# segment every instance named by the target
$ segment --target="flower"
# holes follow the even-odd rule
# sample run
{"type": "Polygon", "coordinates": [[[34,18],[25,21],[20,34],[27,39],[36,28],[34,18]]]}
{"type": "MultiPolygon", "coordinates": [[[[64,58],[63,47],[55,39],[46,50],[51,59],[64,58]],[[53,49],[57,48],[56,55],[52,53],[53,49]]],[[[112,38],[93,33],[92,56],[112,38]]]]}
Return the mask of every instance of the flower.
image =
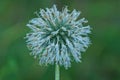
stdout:
{"type": "Polygon", "coordinates": [[[28,49],[30,50],[32,55],[39,60],[39,64],[43,65],[52,64],[57,64],[61,66],[64,66],[66,69],[71,66],[71,63],[72,61],[81,62],[81,53],[85,51],[88,47],[90,43],[90,41],[88,35],[90,33],[91,33],[90,29],[91,29],[89,25],[87,26],[83,26],[83,24],[88,22],[85,18],[79,19],[78,18],[80,14],[80,12],[74,9],[71,13],[68,9],[67,6],[61,11],[58,11],[55,4],[52,8],[40,9],[39,13],[36,13],[38,17],[31,19],[27,25],[31,30],[31,32],[26,34],[26,39],[28,49]]]}

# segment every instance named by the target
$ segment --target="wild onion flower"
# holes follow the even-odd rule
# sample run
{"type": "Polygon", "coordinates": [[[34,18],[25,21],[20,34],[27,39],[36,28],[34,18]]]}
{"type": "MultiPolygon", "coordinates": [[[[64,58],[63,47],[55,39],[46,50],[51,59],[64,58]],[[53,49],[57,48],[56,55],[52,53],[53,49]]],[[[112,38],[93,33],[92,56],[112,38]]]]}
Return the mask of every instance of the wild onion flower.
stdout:
{"type": "Polygon", "coordinates": [[[26,34],[27,44],[27,45],[32,55],[39,60],[39,64],[44,65],[52,64],[56,64],[62,66],[64,66],[66,69],[71,66],[71,63],[72,61],[81,62],[81,53],[86,51],[90,43],[90,41],[88,35],[91,31],[90,30],[90,26],[83,26],[85,25],[83,24],[88,22],[85,18],[79,19],[80,11],[75,10],[75,8],[71,13],[68,9],[67,6],[60,11],[57,10],[56,6],[55,4],[52,8],[40,9],[41,10],[37,13],[37,17],[30,20],[28,24],[27,25],[31,30],[31,32],[26,34]]]}

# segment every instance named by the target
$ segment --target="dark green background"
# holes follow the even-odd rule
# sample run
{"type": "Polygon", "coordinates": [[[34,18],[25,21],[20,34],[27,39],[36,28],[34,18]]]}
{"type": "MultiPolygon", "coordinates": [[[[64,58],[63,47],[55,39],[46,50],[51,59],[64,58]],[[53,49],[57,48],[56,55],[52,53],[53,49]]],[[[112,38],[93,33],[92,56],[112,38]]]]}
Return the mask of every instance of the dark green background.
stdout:
{"type": "Polygon", "coordinates": [[[72,67],[67,70],[65,70],[62,66],[61,69],[61,80],[120,80],[120,0],[0,0],[0,80],[54,80],[54,66],[42,67],[38,65],[38,61],[33,59],[33,57],[29,55],[29,52],[26,46],[25,40],[22,38],[25,37],[26,33],[30,31],[26,26],[29,20],[35,17],[36,17],[34,13],[35,11],[39,11],[40,7],[41,8],[51,7],[53,4],[57,4],[58,8],[61,9],[64,5],[68,5],[70,10],[76,9],[82,11],[81,18],[84,17],[90,22],[88,24],[93,28],[92,30],[92,34],[90,35],[92,43],[92,44],[82,56],[82,63],[72,63],[72,67]]]}

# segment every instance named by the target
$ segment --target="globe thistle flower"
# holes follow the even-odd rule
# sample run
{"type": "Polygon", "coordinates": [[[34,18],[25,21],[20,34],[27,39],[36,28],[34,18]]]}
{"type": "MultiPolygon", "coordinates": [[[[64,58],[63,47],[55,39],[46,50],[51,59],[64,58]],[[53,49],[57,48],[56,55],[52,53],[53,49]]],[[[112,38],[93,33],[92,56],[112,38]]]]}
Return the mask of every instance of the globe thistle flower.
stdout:
{"type": "Polygon", "coordinates": [[[53,64],[57,64],[61,66],[64,66],[66,69],[71,66],[71,63],[72,61],[81,62],[81,53],[85,51],[88,47],[90,43],[90,41],[88,35],[91,31],[90,30],[90,26],[84,26],[83,24],[88,22],[85,18],[79,19],[78,18],[80,14],[80,11],[75,10],[75,9],[71,12],[68,10],[67,5],[62,11],[58,11],[56,7],[56,5],[55,4],[52,8],[40,9],[41,10],[37,13],[37,17],[30,20],[28,24],[27,25],[31,30],[31,32],[29,33],[27,33],[26,37],[27,41],[27,45],[29,49],[30,50],[32,55],[39,60],[39,64],[44,65],[53,64]]]}

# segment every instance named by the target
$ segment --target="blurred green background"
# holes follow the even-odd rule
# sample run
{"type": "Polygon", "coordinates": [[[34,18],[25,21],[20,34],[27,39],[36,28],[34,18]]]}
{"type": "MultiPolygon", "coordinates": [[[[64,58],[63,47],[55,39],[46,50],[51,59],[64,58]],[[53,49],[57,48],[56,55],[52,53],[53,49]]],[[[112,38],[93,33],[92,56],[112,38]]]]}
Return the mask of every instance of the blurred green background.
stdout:
{"type": "Polygon", "coordinates": [[[65,70],[62,66],[61,69],[61,80],[120,80],[120,0],[0,0],[0,80],[54,80],[54,66],[43,67],[38,65],[38,61],[33,59],[33,57],[29,55],[29,52],[26,46],[25,40],[23,38],[25,37],[26,33],[30,31],[26,25],[30,19],[36,17],[34,13],[35,11],[39,11],[40,7],[41,8],[51,7],[54,3],[55,5],[56,3],[59,8],[59,9],[66,5],[68,5],[70,10],[76,9],[82,11],[81,18],[84,17],[90,22],[88,24],[93,28],[92,32],[91,37],[92,44],[84,54],[82,54],[82,63],[72,63],[72,67],[67,70],[65,70]]]}

